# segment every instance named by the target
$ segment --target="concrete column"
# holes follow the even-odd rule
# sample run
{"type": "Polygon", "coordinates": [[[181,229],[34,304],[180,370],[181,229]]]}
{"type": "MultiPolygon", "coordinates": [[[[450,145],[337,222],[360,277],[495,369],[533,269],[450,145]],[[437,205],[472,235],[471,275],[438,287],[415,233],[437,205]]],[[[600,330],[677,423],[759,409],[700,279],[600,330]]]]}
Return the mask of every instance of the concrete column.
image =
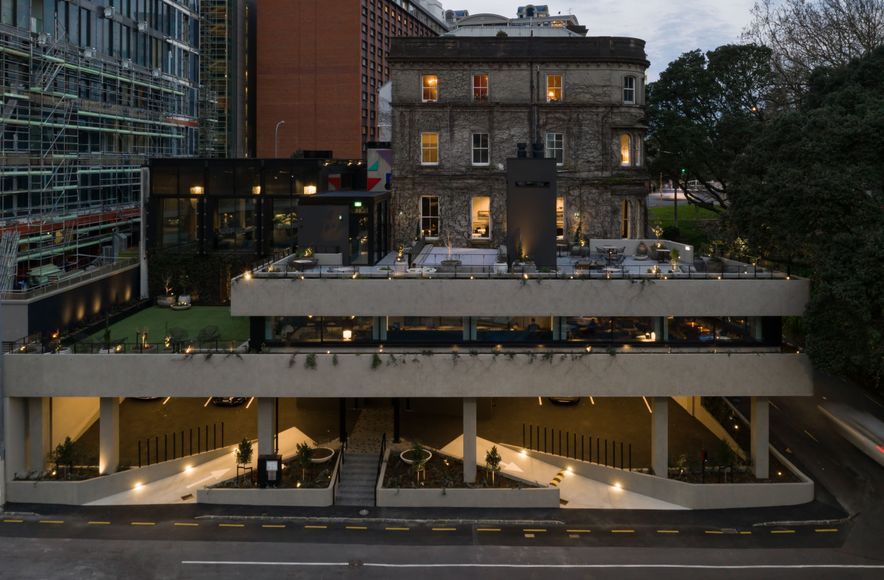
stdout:
{"type": "Polygon", "coordinates": [[[755,476],[759,479],[767,479],[769,475],[769,397],[751,397],[751,459],[755,476]]]}
{"type": "Polygon", "coordinates": [[[661,317],[662,331],[662,339],[665,343],[669,341],[669,321],[668,317],[661,317]]]}
{"type": "Polygon", "coordinates": [[[11,397],[6,399],[5,412],[5,429],[6,463],[5,468],[7,481],[13,480],[16,474],[26,474],[27,470],[26,459],[26,436],[27,412],[26,399],[18,397],[11,397]]]}
{"type": "Polygon", "coordinates": [[[654,317],[654,332],[656,337],[655,340],[658,341],[665,341],[667,337],[664,337],[664,331],[663,331],[666,319],[665,317],[654,317]]]}
{"type": "Polygon", "coordinates": [[[553,341],[559,341],[563,340],[562,333],[562,317],[552,317],[552,337],[553,341]]]}
{"type": "Polygon", "coordinates": [[[275,431],[277,423],[276,418],[276,398],[261,397],[257,399],[258,405],[258,424],[257,428],[258,440],[258,455],[268,455],[276,453],[275,440],[275,431]]]}
{"type": "Polygon", "coordinates": [[[475,482],[477,472],[476,461],[477,427],[477,403],[476,398],[463,398],[463,452],[464,480],[467,484],[475,482]]]}
{"type": "Polygon", "coordinates": [[[476,321],[476,317],[463,317],[463,329],[462,333],[464,341],[475,341],[477,338],[476,321]]]}
{"type": "Polygon", "coordinates": [[[101,397],[100,402],[99,433],[99,474],[111,474],[116,472],[119,467],[119,397],[101,397]]]}
{"type": "Polygon", "coordinates": [[[44,397],[42,398],[28,398],[27,402],[28,414],[27,449],[28,469],[32,471],[42,471],[45,467],[47,455],[50,451],[51,437],[50,398],[44,397]]]}
{"type": "Polygon", "coordinates": [[[651,400],[652,414],[652,428],[651,439],[652,459],[652,468],[656,476],[664,478],[668,478],[668,457],[669,453],[668,442],[668,409],[669,397],[655,397],[651,400]]]}
{"type": "Polygon", "coordinates": [[[763,338],[762,321],[761,317],[749,317],[750,331],[753,339],[759,342],[762,342],[763,338]]]}

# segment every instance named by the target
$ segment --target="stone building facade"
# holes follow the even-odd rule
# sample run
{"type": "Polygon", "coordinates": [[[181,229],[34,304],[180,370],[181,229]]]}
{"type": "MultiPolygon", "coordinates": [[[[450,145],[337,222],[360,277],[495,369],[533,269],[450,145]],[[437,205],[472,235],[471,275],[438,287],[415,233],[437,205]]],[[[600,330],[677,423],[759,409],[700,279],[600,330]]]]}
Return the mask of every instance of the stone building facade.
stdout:
{"type": "Polygon", "coordinates": [[[558,156],[557,193],[557,235],[565,240],[645,236],[646,224],[646,198],[649,180],[644,165],[644,76],[648,64],[642,39],[606,37],[574,38],[513,38],[447,37],[393,39],[390,60],[393,85],[394,213],[394,242],[405,243],[419,235],[457,245],[496,247],[504,243],[506,218],[506,159],[516,157],[518,144],[526,144],[530,156],[533,143],[543,143],[546,156],[558,156]]]}

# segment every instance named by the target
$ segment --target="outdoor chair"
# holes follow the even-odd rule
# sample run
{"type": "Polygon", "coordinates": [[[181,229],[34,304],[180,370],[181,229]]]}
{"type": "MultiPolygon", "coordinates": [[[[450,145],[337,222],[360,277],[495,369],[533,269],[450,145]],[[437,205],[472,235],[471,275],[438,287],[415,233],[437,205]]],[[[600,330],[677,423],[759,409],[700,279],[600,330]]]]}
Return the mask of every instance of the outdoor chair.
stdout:
{"type": "Polygon", "coordinates": [[[198,342],[203,343],[207,342],[216,341],[220,338],[219,330],[217,326],[211,325],[200,330],[197,338],[198,342]]]}

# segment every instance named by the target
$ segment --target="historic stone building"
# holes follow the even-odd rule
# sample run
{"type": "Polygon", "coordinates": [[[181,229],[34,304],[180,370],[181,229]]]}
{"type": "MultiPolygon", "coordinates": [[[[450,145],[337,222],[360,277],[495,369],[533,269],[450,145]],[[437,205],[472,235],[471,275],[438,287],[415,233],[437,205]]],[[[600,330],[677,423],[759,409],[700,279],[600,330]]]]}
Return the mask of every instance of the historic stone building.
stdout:
{"type": "Polygon", "coordinates": [[[583,238],[633,238],[645,235],[648,176],[644,166],[644,76],[648,64],[642,39],[612,37],[519,37],[394,38],[390,56],[393,86],[394,209],[395,241],[402,244],[417,236],[453,243],[495,247],[503,243],[505,232],[506,159],[517,156],[518,144],[526,144],[530,157],[533,144],[540,144],[546,156],[557,158],[557,235],[565,241],[583,238]]]}

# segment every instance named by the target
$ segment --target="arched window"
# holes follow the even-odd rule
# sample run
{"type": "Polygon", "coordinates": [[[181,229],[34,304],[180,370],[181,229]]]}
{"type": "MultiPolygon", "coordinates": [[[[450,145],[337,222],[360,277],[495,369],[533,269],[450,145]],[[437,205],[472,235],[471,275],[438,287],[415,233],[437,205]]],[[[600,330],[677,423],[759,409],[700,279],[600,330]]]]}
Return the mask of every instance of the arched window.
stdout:
{"type": "Polygon", "coordinates": [[[620,150],[620,167],[629,167],[632,163],[632,139],[630,134],[626,133],[621,133],[619,138],[620,150]]]}

